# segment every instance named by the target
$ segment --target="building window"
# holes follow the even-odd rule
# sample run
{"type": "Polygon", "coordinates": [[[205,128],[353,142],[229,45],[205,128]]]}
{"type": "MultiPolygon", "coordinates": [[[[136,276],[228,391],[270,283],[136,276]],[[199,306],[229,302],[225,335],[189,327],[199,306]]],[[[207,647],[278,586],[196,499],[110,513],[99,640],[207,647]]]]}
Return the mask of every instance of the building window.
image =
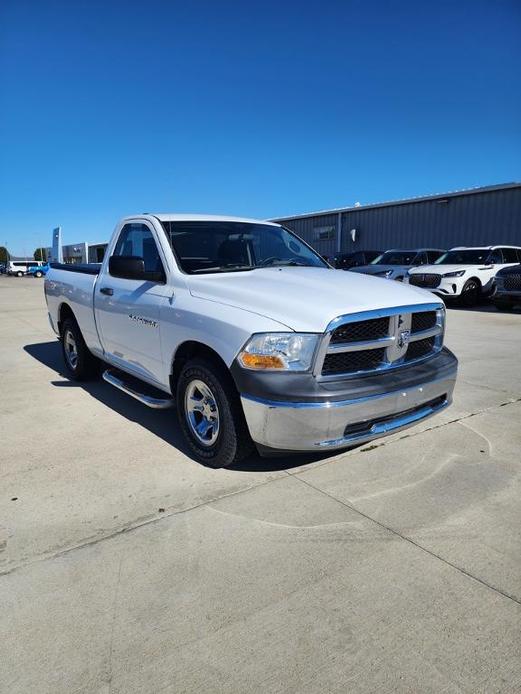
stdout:
{"type": "Polygon", "coordinates": [[[327,240],[335,238],[335,226],[323,226],[321,227],[314,227],[313,232],[313,237],[315,241],[327,240]]]}

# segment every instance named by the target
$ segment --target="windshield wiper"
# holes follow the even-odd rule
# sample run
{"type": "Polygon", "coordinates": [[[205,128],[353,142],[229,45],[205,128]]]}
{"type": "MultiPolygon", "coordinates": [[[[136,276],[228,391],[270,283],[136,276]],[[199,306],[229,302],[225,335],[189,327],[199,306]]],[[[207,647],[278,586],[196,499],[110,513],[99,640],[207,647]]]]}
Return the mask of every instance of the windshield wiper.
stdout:
{"type": "Polygon", "coordinates": [[[276,259],[278,260],[268,263],[264,264],[262,263],[255,267],[264,267],[285,266],[289,266],[310,267],[319,267],[312,264],[298,261],[293,259],[286,260],[280,259],[276,259]]]}
{"type": "Polygon", "coordinates": [[[218,266],[207,268],[201,268],[193,271],[192,274],[203,273],[236,272],[234,271],[252,270],[256,267],[251,265],[235,264],[230,264],[228,265],[218,266]]]}

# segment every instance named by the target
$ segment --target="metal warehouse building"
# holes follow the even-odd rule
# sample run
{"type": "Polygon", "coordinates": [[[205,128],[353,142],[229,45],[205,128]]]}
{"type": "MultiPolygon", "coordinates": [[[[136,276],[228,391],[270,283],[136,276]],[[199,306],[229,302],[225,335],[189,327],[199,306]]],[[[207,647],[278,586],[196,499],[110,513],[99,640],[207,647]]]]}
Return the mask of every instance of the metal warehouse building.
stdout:
{"type": "Polygon", "coordinates": [[[386,250],[392,248],[405,248],[428,247],[446,249],[456,246],[507,244],[521,246],[521,183],[508,183],[402,200],[334,209],[274,219],[293,230],[323,255],[331,257],[340,252],[349,252],[359,250],[386,250]]]}

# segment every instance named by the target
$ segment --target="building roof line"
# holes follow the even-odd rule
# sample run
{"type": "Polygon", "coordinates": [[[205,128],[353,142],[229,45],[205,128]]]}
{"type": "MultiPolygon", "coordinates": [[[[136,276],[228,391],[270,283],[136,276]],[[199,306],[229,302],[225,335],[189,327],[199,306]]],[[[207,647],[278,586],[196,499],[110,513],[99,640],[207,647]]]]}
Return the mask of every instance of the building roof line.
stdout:
{"type": "Polygon", "coordinates": [[[438,193],[388,201],[379,202],[362,205],[354,205],[291,215],[286,215],[282,217],[273,217],[269,221],[281,221],[329,215],[388,206],[402,205],[432,200],[441,200],[448,198],[473,194],[490,192],[515,188],[521,188],[521,182],[510,182],[486,186],[479,186],[441,193],[438,193]]]}

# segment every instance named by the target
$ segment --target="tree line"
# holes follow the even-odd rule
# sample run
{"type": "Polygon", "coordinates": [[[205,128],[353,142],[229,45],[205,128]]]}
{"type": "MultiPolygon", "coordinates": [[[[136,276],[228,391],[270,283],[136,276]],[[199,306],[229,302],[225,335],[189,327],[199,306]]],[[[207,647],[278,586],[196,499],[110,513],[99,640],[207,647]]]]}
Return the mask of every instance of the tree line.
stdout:
{"type": "MultiPolygon", "coordinates": [[[[38,247],[33,253],[34,260],[46,262],[48,258],[47,249],[38,247]]],[[[0,263],[6,264],[12,255],[5,246],[0,246],[0,263]]]]}

